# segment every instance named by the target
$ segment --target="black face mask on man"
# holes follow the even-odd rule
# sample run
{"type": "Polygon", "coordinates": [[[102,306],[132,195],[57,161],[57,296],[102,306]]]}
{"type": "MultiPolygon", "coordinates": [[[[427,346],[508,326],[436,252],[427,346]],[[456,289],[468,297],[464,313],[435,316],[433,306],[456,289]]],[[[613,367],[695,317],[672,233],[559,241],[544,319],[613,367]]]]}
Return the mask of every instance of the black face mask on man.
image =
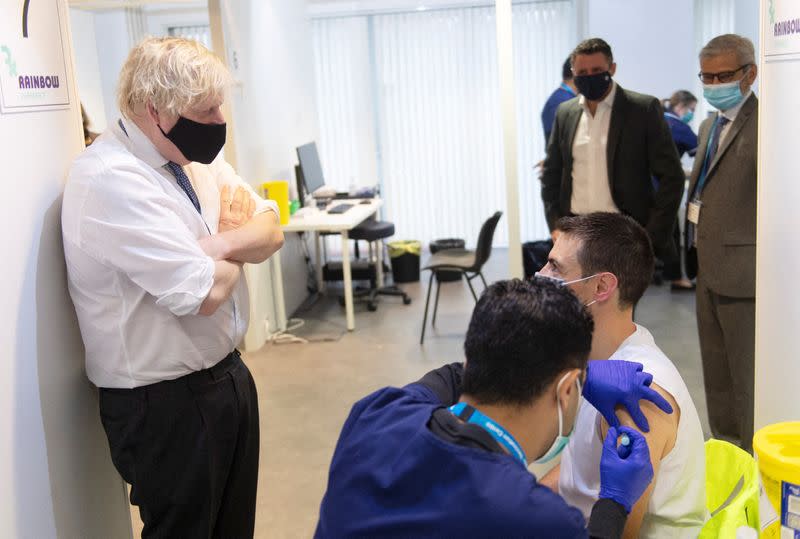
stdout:
{"type": "Polygon", "coordinates": [[[226,124],[203,124],[188,119],[180,115],[178,120],[174,127],[166,134],[162,128],[158,126],[163,135],[175,145],[188,160],[205,164],[210,164],[217,156],[225,143],[226,135],[226,124]]]}
{"type": "Polygon", "coordinates": [[[607,71],[590,75],[582,75],[574,77],[574,82],[579,92],[587,99],[593,101],[597,101],[601,99],[608,90],[612,82],[611,74],[607,71]]]}

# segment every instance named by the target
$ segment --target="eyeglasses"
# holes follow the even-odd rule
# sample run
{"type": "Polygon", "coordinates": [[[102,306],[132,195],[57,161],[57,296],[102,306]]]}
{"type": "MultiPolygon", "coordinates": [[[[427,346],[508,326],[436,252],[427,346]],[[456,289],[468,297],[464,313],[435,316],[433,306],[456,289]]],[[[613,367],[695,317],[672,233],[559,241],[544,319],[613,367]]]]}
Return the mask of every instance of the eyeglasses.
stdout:
{"type": "Polygon", "coordinates": [[[715,79],[722,83],[732,82],[739,71],[749,68],[753,64],[746,64],[734,70],[717,73],[710,73],[702,72],[698,73],[698,78],[705,84],[713,84],[715,79]]]}

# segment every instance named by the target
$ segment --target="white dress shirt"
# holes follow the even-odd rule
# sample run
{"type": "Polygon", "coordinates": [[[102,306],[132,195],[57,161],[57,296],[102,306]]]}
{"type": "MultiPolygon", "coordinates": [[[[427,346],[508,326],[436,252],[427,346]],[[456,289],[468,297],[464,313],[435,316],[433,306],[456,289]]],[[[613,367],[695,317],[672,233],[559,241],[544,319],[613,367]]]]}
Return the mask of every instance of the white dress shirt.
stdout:
{"type": "Polygon", "coordinates": [[[612,88],[608,96],[599,103],[593,117],[583,94],[579,98],[579,103],[583,109],[573,142],[572,153],[573,160],[572,179],[571,213],[584,214],[599,211],[619,213],[613,200],[608,176],[607,157],[607,142],[613,104],[617,89],[616,83],[612,81],[612,88]]]}
{"type": "Polygon", "coordinates": [[[277,209],[275,202],[262,200],[220,156],[210,165],[193,163],[184,167],[201,204],[202,216],[165,166],[167,161],[132,121],[123,120],[125,130],[115,123],[73,162],[64,194],[62,213],[63,237],[71,297],[74,303],[86,351],[87,377],[99,387],[131,388],[176,378],[214,365],[230,353],[243,337],[249,320],[249,298],[243,273],[231,297],[210,317],[197,314],[212,287],[216,263],[201,250],[198,239],[218,232],[220,190],[224,185],[245,187],[257,203],[256,213],[277,209]]]}

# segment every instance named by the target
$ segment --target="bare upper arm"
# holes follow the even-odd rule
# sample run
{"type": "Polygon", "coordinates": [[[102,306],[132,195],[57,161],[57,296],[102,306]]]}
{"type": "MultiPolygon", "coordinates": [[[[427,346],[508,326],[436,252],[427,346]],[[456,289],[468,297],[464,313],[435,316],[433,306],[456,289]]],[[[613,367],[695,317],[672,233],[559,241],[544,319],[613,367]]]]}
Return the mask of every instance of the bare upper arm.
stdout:
{"type": "MultiPolygon", "coordinates": [[[[643,518],[646,512],[661,462],[673,448],[676,442],[678,425],[680,417],[680,410],[673,396],[653,382],[651,387],[664,397],[673,407],[673,414],[666,414],[650,402],[644,400],[640,401],[640,406],[650,425],[650,432],[642,433],[647,441],[654,473],[654,480],[633,508],[628,518],[623,537],[628,538],[638,537],[643,518]]],[[[616,414],[621,424],[639,430],[626,410],[618,407],[616,414]]],[[[601,440],[604,440],[609,428],[608,424],[603,418],[601,426],[602,436],[601,440]]]]}

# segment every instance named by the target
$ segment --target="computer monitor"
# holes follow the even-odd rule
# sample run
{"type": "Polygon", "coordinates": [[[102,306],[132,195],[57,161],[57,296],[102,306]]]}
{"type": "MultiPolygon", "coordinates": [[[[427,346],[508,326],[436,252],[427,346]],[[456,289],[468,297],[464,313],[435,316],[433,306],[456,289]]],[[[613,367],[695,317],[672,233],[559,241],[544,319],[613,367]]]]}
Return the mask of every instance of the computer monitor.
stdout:
{"type": "Polygon", "coordinates": [[[297,148],[297,153],[301,172],[305,189],[308,194],[312,194],[318,189],[324,186],[325,184],[321,163],[315,142],[311,142],[297,148]]]}

